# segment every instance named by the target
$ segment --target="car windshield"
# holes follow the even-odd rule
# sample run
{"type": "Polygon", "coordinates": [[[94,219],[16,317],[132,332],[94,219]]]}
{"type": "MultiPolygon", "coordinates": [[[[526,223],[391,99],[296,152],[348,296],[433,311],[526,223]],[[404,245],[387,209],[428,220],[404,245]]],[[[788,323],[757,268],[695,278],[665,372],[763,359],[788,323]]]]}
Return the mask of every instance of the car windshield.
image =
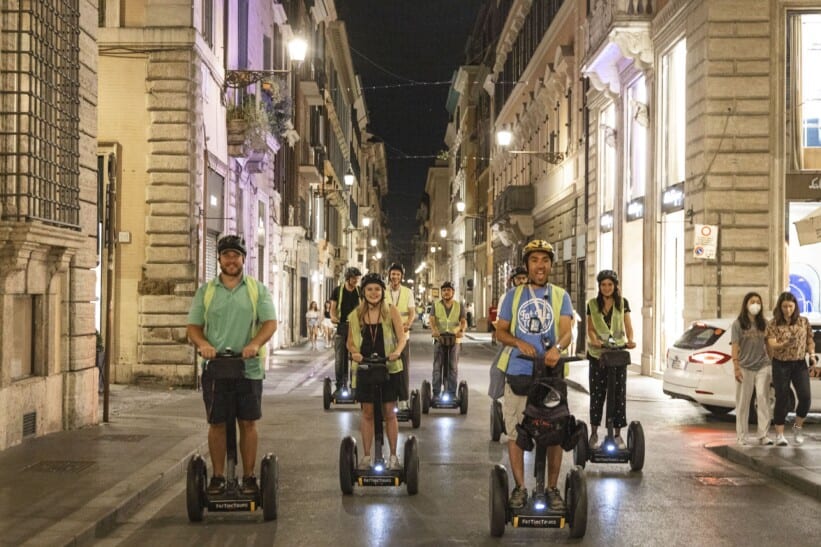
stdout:
{"type": "Polygon", "coordinates": [[[724,329],[718,328],[703,324],[695,324],[688,330],[674,343],[674,347],[682,349],[700,349],[714,344],[721,336],[725,332],[724,329]]]}

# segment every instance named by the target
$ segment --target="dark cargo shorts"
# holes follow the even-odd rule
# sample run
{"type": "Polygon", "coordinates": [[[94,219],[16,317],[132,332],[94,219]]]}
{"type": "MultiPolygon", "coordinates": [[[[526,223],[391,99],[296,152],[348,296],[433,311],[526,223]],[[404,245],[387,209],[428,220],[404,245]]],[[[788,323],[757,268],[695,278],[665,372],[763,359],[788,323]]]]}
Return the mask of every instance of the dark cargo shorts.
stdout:
{"type": "Polygon", "coordinates": [[[255,421],[261,419],[261,408],[262,380],[240,379],[210,379],[206,373],[202,380],[203,399],[205,404],[208,424],[218,424],[225,423],[227,414],[226,407],[229,401],[234,400],[235,417],[240,420],[255,421]]]}

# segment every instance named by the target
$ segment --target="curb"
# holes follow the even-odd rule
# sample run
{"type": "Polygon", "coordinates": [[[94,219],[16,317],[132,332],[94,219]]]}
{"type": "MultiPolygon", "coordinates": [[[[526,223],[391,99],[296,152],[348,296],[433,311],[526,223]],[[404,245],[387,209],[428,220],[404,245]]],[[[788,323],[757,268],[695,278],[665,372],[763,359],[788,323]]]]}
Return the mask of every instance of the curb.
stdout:
{"type": "Polygon", "coordinates": [[[773,460],[780,459],[777,454],[772,453],[776,448],[766,448],[768,454],[761,456],[750,454],[732,448],[727,445],[706,445],[707,449],[726,459],[778,480],[808,496],[821,500],[821,485],[817,480],[819,474],[800,466],[790,466],[774,465],[773,460]],[[806,475],[813,475],[816,480],[811,477],[806,475]]]}

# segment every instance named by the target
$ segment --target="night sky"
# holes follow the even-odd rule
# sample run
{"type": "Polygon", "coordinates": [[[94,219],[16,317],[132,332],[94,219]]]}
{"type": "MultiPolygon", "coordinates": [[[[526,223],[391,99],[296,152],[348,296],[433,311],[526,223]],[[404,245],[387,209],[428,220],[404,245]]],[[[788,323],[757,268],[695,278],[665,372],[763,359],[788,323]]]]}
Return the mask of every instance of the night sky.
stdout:
{"type": "MultiPolygon", "coordinates": [[[[449,116],[445,108],[450,81],[455,70],[465,62],[465,46],[482,0],[336,0],[338,16],[346,25],[355,71],[360,75],[368,107],[371,132],[383,140],[388,158],[389,195],[385,204],[391,231],[389,248],[384,250],[393,259],[412,251],[411,238],[418,231],[415,217],[424,189],[428,168],[433,165],[435,155],[446,148],[444,138],[449,116]]],[[[401,257],[407,269],[411,265],[406,255],[401,257]]]]}

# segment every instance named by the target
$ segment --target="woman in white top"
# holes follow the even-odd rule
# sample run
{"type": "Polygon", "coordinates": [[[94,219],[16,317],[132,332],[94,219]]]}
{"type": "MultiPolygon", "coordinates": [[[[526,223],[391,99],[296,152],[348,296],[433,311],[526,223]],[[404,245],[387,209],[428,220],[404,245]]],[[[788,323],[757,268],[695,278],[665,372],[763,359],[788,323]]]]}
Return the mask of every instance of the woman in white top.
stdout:
{"type": "Polygon", "coordinates": [[[311,345],[311,349],[317,349],[317,338],[320,326],[320,314],[317,302],[315,301],[311,301],[308,312],[306,313],[306,317],[308,329],[308,335],[311,345]]]}

